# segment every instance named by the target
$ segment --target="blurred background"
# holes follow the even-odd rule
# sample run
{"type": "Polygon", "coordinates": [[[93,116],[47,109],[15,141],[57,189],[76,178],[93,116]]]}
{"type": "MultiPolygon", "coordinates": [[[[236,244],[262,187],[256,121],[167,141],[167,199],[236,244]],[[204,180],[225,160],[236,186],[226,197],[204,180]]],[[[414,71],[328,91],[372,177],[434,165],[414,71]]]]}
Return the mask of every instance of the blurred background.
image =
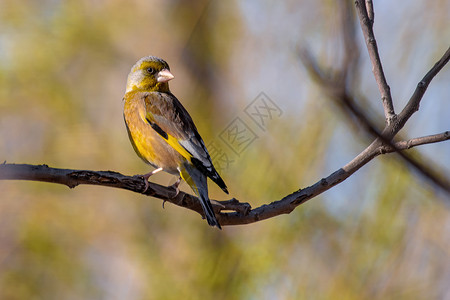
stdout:
{"type": "MultiPolygon", "coordinates": [[[[256,207],[310,185],[346,164],[372,141],[313,83],[298,56],[298,47],[307,47],[325,69],[338,66],[342,57],[341,11],[354,1],[273,1],[85,0],[67,1],[1,0],[0,5],[0,160],[10,163],[47,164],[52,167],[97,170],[113,170],[129,175],[148,173],[151,169],[138,158],[129,143],[122,117],[122,99],[129,69],[141,57],[154,54],[167,60],[175,77],[170,88],[191,114],[233,196],[256,207]],[[227,130],[243,125],[249,134],[238,146],[227,138],[227,130]],[[258,107],[268,114],[263,124],[249,112],[258,107]],[[263,102],[273,109],[260,108],[263,102]]],[[[0,181],[0,299],[269,299],[450,299],[450,210],[447,195],[392,154],[376,158],[343,183],[297,208],[294,212],[253,224],[214,230],[194,212],[168,204],[162,209],[160,200],[122,190],[95,186],[79,186],[72,190],[56,184],[19,181],[0,181]]],[[[419,81],[447,49],[450,38],[450,1],[409,0],[406,6],[386,1],[375,1],[375,33],[397,113],[404,106],[419,81]]],[[[450,129],[450,65],[433,79],[419,110],[400,133],[409,138],[443,132],[450,129]]],[[[356,27],[355,40],[357,89],[368,101],[359,103],[382,127],[384,120],[380,98],[357,19],[352,19],[352,10],[347,17],[356,27]]],[[[441,175],[450,176],[450,144],[445,142],[413,148],[410,152],[441,175]]],[[[175,177],[160,173],[151,180],[166,185],[174,183],[175,177]]],[[[210,198],[221,200],[230,199],[211,183],[210,198]]],[[[191,192],[185,183],[180,189],[191,192]]]]}

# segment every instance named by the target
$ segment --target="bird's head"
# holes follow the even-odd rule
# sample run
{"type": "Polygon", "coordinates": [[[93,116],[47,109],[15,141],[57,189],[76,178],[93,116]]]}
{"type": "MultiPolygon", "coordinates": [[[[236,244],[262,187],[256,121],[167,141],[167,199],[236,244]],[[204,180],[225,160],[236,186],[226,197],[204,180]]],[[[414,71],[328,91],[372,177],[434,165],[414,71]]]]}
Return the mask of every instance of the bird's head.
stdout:
{"type": "Polygon", "coordinates": [[[163,60],[159,58],[152,56],[148,56],[140,59],[132,68],[128,76],[127,83],[126,92],[135,91],[140,91],[169,92],[169,88],[168,81],[174,78],[167,63],[163,60]]]}

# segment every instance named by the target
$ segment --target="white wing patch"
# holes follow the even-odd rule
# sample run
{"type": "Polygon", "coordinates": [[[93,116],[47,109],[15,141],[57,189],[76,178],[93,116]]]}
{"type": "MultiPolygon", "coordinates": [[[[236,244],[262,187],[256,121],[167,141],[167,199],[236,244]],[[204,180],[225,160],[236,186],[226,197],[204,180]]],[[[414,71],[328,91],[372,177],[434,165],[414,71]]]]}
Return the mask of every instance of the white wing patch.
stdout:
{"type": "Polygon", "coordinates": [[[192,139],[186,140],[180,140],[178,141],[186,150],[192,154],[194,158],[198,159],[206,169],[210,172],[214,169],[212,169],[212,164],[210,158],[210,157],[202,140],[200,140],[201,146],[197,145],[196,143],[191,140],[196,138],[194,137],[190,138],[192,139]]]}

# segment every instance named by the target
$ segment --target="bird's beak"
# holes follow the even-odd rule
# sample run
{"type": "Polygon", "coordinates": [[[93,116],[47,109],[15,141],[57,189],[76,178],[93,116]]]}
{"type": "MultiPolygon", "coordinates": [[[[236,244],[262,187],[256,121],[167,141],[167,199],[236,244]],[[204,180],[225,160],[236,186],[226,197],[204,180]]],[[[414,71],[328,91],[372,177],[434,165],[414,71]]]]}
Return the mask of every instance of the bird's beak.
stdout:
{"type": "Polygon", "coordinates": [[[167,69],[162,69],[157,75],[157,82],[162,83],[167,82],[174,78],[174,75],[167,69]]]}

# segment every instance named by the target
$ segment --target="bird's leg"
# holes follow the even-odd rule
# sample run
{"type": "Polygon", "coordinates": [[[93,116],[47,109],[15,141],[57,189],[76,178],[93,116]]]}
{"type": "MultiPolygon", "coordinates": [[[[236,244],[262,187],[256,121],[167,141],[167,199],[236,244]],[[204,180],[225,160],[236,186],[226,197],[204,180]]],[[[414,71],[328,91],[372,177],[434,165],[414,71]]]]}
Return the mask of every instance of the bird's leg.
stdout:
{"type": "Polygon", "coordinates": [[[163,170],[163,168],[158,168],[146,174],[142,175],[143,178],[145,183],[145,188],[143,192],[141,193],[145,193],[147,190],[149,186],[149,180],[148,182],[149,177],[163,170]]]}
{"type": "MultiPolygon", "coordinates": [[[[179,188],[178,188],[181,182],[181,176],[180,176],[175,183],[169,186],[170,187],[175,189],[175,195],[172,197],[170,198],[174,199],[179,193],[179,188]]],[[[164,209],[164,205],[167,200],[164,200],[162,206],[164,209]]]]}
{"type": "Polygon", "coordinates": [[[174,184],[170,186],[170,187],[174,188],[176,193],[175,194],[172,198],[175,198],[179,193],[179,188],[178,188],[181,182],[181,178],[182,180],[181,175],[174,184]]]}

